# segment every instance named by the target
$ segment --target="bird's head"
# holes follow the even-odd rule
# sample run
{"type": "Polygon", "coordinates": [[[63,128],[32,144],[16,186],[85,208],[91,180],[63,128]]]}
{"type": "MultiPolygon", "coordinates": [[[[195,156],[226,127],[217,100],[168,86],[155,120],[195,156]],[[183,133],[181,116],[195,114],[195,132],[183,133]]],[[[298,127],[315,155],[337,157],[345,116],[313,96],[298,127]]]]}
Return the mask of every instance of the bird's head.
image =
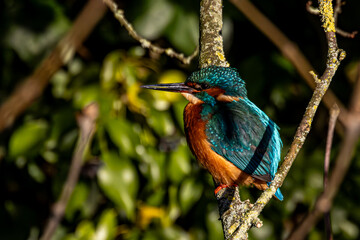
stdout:
{"type": "Polygon", "coordinates": [[[210,67],[204,68],[191,74],[184,83],[160,84],[142,86],[143,88],[181,93],[187,99],[194,104],[202,103],[204,102],[212,105],[216,104],[216,101],[230,102],[240,98],[245,98],[247,94],[244,81],[240,77],[236,69],[227,67],[211,66],[210,67]]]}

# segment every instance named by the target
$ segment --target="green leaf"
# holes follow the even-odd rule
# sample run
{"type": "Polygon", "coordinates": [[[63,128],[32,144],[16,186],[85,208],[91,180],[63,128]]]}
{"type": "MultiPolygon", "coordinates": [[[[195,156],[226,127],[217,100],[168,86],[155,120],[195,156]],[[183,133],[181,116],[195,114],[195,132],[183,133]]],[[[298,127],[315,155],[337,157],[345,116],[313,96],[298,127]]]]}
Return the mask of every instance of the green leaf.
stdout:
{"type": "Polygon", "coordinates": [[[158,151],[153,148],[149,148],[145,150],[138,150],[138,154],[142,157],[140,157],[142,162],[140,170],[141,171],[143,175],[145,175],[148,180],[148,184],[150,185],[151,189],[158,188],[164,181],[165,183],[165,177],[166,175],[164,169],[166,157],[164,153],[158,151]]]}
{"type": "Polygon", "coordinates": [[[136,197],[138,190],[138,178],[137,173],[135,169],[130,160],[124,157],[120,158],[117,154],[113,153],[103,153],[102,158],[105,164],[105,166],[98,171],[99,183],[106,196],[112,200],[120,209],[124,210],[126,214],[129,219],[134,220],[135,216],[135,205],[136,197]]]}
{"type": "Polygon", "coordinates": [[[183,101],[176,102],[173,106],[174,111],[176,120],[179,125],[182,129],[183,130],[184,123],[183,118],[183,114],[185,106],[189,103],[184,99],[183,101]]]}
{"type": "Polygon", "coordinates": [[[138,133],[136,133],[134,129],[134,125],[124,119],[111,119],[107,121],[106,126],[107,131],[112,141],[119,147],[121,154],[134,157],[136,154],[135,148],[140,142],[138,135],[138,133]]]}
{"type": "Polygon", "coordinates": [[[198,43],[199,39],[199,24],[198,17],[195,13],[191,12],[185,12],[182,8],[178,8],[176,12],[175,18],[174,20],[167,30],[165,34],[167,35],[171,42],[179,51],[184,52],[187,56],[194,52],[198,43]],[[186,24],[183,23],[186,22],[186,24]]]}
{"type": "Polygon", "coordinates": [[[197,182],[194,178],[190,178],[185,180],[182,184],[180,188],[180,206],[183,213],[186,214],[190,209],[200,198],[202,194],[203,189],[203,185],[202,184],[197,182]]]}
{"type": "Polygon", "coordinates": [[[190,160],[191,162],[189,151],[187,146],[184,142],[182,145],[179,145],[176,151],[171,152],[168,166],[167,171],[169,178],[175,183],[179,183],[183,180],[186,175],[190,174],[191,169],[191,165],[190,160]]]}
{"type": "Polygon", "coordinates": [[[214,240],[223,239],[223,232],[222,228],[221,223],[219,220],[219,214],[218,214],[216,206],[213,206],[209,212],[207,214],[206,220],[206,224],[208,231],[208,239],[210,240],[214,240]]]}
{"type": "Polygon", "coordinates": [[[122,55],[123,55],[122,52],[118,51],[113,51],[106,56],[104,60],[100,75],[100,79],[101,87],[107,90],[112,89],[116,84],[117,83],[116,78],[117,69],[119,66],[119,61],[122,55]]]}
{"type": "Polygon", "coordinates": [[[153,40],[159,37],[162,33],[168,26],[171,22],[174,16],[174,5],[166,0],[148,0],[146,7],[147,7],[146,12],[135,19],[134,26],[137,32],[141,35],[145,37],[146,39],[153,40]]]}
{"type": "Polygon", "coordinates": [[[66,97],[67,84],[69,83],[70,79],[70,78],[69,74],[65,71],[61,69],[60,69],[53,75],[50,81],[52,85],[52,92],[54,97],[59,98],[66,98],[67,96],[66,97]]]}
{"type": "Polygon", "coordinates": [[[93,102],[98,102],[98,100],[100,92],[99,87],[98,85],[89,85],[91,86],[84,87],[77,90],[74,95],[73,99],[73,103],[76,108],[81,109],[85,107],[87,105],[93,102]]]}
{"type": "Polygon", "coordinates": [[[95,233],[94,226],[92,222],[87,220],[83,220],[85,221],[80,222],[76,229],[75,234],[73,234],[77,237],[74,239],[85,240],[90,240],[94,239],[95,233]]]}
{"type": "Polygon", "coordinates": [[[289,74],[293,75],[295,73],[295,69],[293,64],[286,58],[281,54],[277,53],[275,53],[271,55],[273,62],[274,62],[280,67],[287,71],[289,74]]]}
{"type": "Polygon", "coordinates": [[[43,183],[45,180],[45,176],[41,169],[34,163],[30,163],[28,166],[28,170],[29,174],[33,179],[39,183],[43,183]]]}
{"type": "Polygon", "coordinates": [[[153,109],[151,109],[152,111],[148,117],[147,116],[147,121],[149,125],[153,128],[156,133],[161,136],[167,136],[171,134],[175,131],[175,127],[171,117],[170,113],[166,111],[157,111],[153,109]]]}
{"type": "Polygon", "coordinates": [[[67,220],[72,220],[75,213],[83,207],[86,200],[88,196],[89,192],[89,190],[86,184],[79,182],[76,186],[66,207],[65,216],[67,220]]]}
{"type": "Polygon", "coordinates": [[[48,163],[52,163],[52,164],[57,162],[58,160],[58,154],[52,151],[44,151],[41,155],[48,163]]]}
{"type": "Polygon", "coordinates": [[[170,219],[175,222],[175,221],[180,215],[180,209],[178,201],[178,189],[176,186],[172,185],[168,188],[169,202],[169,212],[168,210],[169,219],[170,219]]]}
{"type": "Polygon", "coordinates": [[[114,209],[108,209],[104,211],[103,211],[96,229],[95,235],[93,239],[96,240],[110,240],[115,239],[116,233],[116,228],[117,222],[116,217],[117,215],[114,209]]]}
{"type": "MultiPolygon", "coordinates": [[[[15,50],[21,59],[29,64],[34,64],[34,57],[38,56],[42,54],[47,50],[53,47],[56,42],[58,42],[60,37],[63,36],[70,26],[70,22],[59,8],[56,7],[51,10],[59,9],[49,15],[57,17],[45,28],[40,31],[39,33],[32,31],[27,27],[19,25],[15,27],[12,27],[10,32],[7,37],[6,42],[9,46],[15,50]]],[[[42,1],[42,3],[46,3],[50,6],[55,1],[42,1]]],[[[44,14],[37,14],[40,15],[44,18],[44,14]]],[[[32,21],[27,22],[33,22],[33,18],[32,21]]]]}
{"type": "Polygon", "coordinates": [[[43,143],[47,135],[48,125],[46,121],[42,120],[37,120],[25,123],[16,130],[12,135],[9,142],[9,155],[12,157],[19,157],[17,156],[28,154],[28,152],[33,152],[37,147],[43,143]]]}
{"type": "Polygon", "coordinates": [[[153,191],[149,197],[147,197],[146,202],[148,205],[155,206],[159,206],[163,203],[166,193],[166,189],[162,188],[160,188],[156,191],[153,191]]]}

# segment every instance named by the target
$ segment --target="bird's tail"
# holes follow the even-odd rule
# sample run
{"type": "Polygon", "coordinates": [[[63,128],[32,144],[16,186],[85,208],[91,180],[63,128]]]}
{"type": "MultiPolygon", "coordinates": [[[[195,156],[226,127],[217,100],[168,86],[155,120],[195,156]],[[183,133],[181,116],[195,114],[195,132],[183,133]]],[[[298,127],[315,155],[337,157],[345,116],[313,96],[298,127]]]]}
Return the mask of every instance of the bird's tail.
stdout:
{"type": "Polygon", "coordinates": [[[278,188],[275,193],[275,197],[279,200],[282,201],[284,197],[283,196],[280,190],[280,188],[278,188]]]}
{"type": "MultiPolygon", "coordinates": [[[[282,201],[284,198],[280,190],[280,189],[279,187],[276,191],[274,196],[279,200],[282,201]]],[[[270,186],[271,182],[268,182],[267,185],[270,186]]]]}

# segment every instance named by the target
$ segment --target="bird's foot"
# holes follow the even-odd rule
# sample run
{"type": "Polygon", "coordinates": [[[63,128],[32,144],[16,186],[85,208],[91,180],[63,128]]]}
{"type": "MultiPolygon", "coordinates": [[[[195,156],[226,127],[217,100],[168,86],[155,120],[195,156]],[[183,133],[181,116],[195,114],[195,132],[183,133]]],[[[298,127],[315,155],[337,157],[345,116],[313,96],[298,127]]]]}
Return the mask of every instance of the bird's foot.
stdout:
{"type": "Polygon", "coordinates": [[[221,190],[225,188],[232,187],[236,187],[239,185],[235,184],[231,184],[229,185],[223,184],[219,185],[218,185],[214,192],[216,196],[217,194],[220,190],[221,190]]]}

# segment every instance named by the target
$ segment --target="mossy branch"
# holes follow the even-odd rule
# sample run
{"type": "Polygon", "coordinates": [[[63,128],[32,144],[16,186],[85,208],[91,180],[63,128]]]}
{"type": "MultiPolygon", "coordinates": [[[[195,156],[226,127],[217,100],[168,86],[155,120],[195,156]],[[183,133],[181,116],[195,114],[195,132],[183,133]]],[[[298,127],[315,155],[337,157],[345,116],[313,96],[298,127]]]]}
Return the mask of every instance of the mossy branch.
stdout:
{"type": "Polygon", "coordinates": [[[202,0],[200,4],[200,48],[199,67],[204,68],[212,65],[225,67],[229,67],[229,64],[226,60],[223,48],[222,27],[223,23],[222,18],[222,0],[202,0]]]}

